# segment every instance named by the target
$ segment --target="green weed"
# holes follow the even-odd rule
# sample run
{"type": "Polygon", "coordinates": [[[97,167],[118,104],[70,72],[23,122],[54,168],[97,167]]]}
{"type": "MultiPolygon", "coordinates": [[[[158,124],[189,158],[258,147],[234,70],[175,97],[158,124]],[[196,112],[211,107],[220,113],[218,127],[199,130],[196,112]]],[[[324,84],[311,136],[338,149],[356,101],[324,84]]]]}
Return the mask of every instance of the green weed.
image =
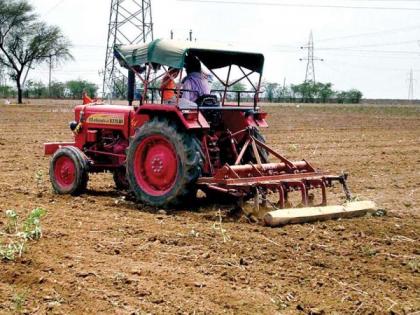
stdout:
{"type": "Polygon", "coordinates": [[[420,271],[420,260],[418,259],[413,259],[408,262],[408,266],[414,274],[415,273],[419,273],[420,271]]]}
{"type": "Polygon", "coordinates": [[[18,215],[14,210],[7,210],[6,213],[6,217],[7,219],[5,231],[10,234],[15,233],[17,232],[17,228],[19,216],[18,215]]]}
{"type": "Polygon", "coordinates": [[[12,301],[14,309],[17,313],[21,313],[26,302],[26,298],[27,294],[26,292],[19,292],[21,293],[17,293],[13,296],[12,301]]]}
{"type": "Polygon", "coordinates": [[[225,243],[231,240],[230,236],[228,235],[227,230],[223,228],[221,211],[219,208],[218,215],[219,220],[215,222],[214,223],[212,226],[213,231],[215,232],[219,231],[222,236],[224,244],[225,243]]]}
{"type": "Polygon", "coordinates": [[[25,242],[21,241],[16,241],[8,244],[9,245],[4,245],[0,244],[0,260],[4,260],[13,261],[18,257],[21,257],[23,252],[25,248],[25,242]]]}
{"type": "Polygon", "coordinates": [[[35,176],[35,180],[38,187],[42,185],[43,181],[43,172],[42,170],[38,170],[37,172],[36,170],[35,176]]]}
{"type": "Polygon", "coordinates": [[[42,236],[41,219],[47,212],[42,208],[33,209],[26,219],[19,225],[19,217],[14,210],[10,210],[6,211],[7,222],[5,231],[10,235],[7,238],[8,244],[0,243],[0,260],[13,261],[17,258],[21,257],[27,246],[28,241],[35,240],[39,240],[42,236]]]}
{"type": "Polygon", "coordinates": [[[365,246],[361,248],[363,255],[371,257],[375,256],[378,252],[378,250],[370,246],[365,246]]]}
{"type": "Polygon", "coordinates": [[[37,240],[41,238],[42,236],[41,222],[41,218],[46,214],[46,211],[42,208],[35,208],[30,214],[23,224],[23,228],[24,238],[26,239],[33,240],[37,240]]]}

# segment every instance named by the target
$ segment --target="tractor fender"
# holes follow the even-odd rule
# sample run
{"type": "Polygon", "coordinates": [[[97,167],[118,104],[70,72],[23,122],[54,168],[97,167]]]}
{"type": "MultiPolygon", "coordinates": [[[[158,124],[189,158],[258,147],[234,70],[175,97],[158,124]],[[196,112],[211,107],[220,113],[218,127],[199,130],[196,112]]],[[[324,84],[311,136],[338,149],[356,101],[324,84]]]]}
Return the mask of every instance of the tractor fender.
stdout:
{"type": "Polygon", "coordinates": [[[176,116],[182,124],[187,130],[196,129],[209,129],[210,125],[202,114],[198,110],[192,109],[181,109],[176,106],[172,105],[160,104],[144,104],[139,107],[136,114],[139,115],[147,114],[150,118],[160,116],[165,116],[174,119],[176,116]]]}

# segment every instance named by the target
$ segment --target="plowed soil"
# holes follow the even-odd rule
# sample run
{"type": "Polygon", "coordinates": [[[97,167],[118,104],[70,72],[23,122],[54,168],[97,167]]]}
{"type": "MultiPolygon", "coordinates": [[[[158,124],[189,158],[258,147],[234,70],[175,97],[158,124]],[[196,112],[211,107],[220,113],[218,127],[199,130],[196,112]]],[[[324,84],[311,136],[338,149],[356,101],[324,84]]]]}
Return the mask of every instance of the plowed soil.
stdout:
{"type": "MultiPolygon", "coordinates": [[[[339,173],[345,171],[350,173],[349,186],[358,198],[375,200],[388,215],[270,228],[227,217],[228,207],[210,204],[205,198],[183,210],[162,212],[129,201],[124,194],[116,191],[110,174],[91,175],[87,193],[78,198],[53,194],[48,178],[49,158],[43,156],[43,142],[72,140],[67,124],[73,117],[72,106],[49,102],[17,106],[0,106],[0,231],[4,230],[6,209],[14,209],[23,217],[34,207],[43,207],[49,212],[42,222],[44,235],[38,242],[31,242],[22,257],[13,262],[0,262],[0,313],[57,314],[356,314],[413,314],[420,311],[420,250],[419,245],[420,219],[420,109],[413,106],[355,106],[319,105],[268,106],[270,128],[264,132],[270,145],[292,159],[306,158],[318,167],[339,173]],[[222,228],[216,223],[223,219],[222,228]]],[[[331,200],[336,203],[343,200],[338,189],[331,192],[331,200]]]]}

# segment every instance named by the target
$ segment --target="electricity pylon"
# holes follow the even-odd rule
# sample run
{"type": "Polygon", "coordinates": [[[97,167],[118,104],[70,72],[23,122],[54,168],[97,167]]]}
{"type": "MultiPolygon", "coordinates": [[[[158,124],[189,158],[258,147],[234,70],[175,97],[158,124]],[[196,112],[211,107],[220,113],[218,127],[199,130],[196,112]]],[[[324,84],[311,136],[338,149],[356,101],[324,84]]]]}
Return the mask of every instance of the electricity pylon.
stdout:
{"type": "Polygon", "coordinates": [[[306,46],[302,46],[301,49],[307,49],[308,53],[307,52],[307,57],[303,58],[300,58],[300,61],[307,61],[306,73],[305,78],[305,82],[312,82],[313,84],[316,82],[315,65],[315,61],[324,61],[324,59],[320,58],[314,56],[314,45],[313,34],[311,30],[308,43],[306,46]]]}
{"type": "Polygon", "coordinates": [[[144,43],[153,40],[153,28],[151,0],[111,0],[111,5],[109,22],[108,37],[106,52],[105,65],[103,77],[103,95],[112,97],[118,95],[125,95],[127,75],[122,73],[114,56],[114,49],[115,45],[127,45],[144,43]]]}

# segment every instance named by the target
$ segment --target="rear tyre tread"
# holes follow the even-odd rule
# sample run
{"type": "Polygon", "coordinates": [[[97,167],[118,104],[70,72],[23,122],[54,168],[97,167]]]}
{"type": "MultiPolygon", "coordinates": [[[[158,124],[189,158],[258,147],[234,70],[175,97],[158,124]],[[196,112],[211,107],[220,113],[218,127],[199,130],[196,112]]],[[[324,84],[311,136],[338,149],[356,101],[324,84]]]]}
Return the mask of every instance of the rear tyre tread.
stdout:
{"type": "Polygon", "coordinates": [[[130,144],[127,157],[127,176],[131,187],[138,200],[151,206],[162,207],[178,206],[184,203],[196,194],[197,190],[195,183],[201,173],[203,165],[203,155],[200,144],[194,136],[187,133],[176,125],[163,118],[155,118],[139,128],[130,144]],[[136,149],[143,139],[154,134],[158,134],[168,139],[175,148],[178,158],[178,164],[181,163],[181,166],[178,165],[178,170],[182,173],[177,175],[177,178],[173,188],[167,194],[160,196],[154,196],[147,194],[138,184],[134,172],[134,161],[136,149]]]}

